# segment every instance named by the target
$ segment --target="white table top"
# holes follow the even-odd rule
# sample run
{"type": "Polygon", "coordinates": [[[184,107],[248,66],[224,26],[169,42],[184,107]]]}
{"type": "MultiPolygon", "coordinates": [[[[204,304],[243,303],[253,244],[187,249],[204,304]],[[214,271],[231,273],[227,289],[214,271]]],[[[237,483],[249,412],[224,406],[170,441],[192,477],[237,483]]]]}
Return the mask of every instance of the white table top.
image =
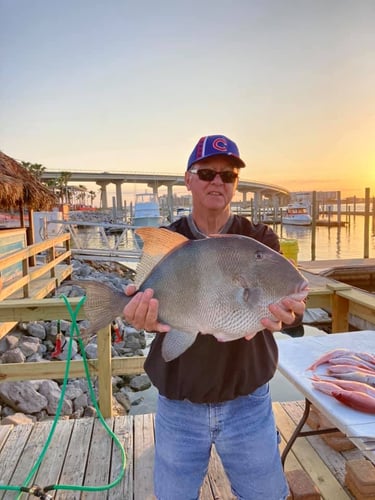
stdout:
{"type": "MultiPolygon", "coordinates": [[[[367,331],[341,333],[318,336],[279,339],[277,341],[279,349],[279,370],[304,396],[329,418],[332,423],[350,438],[361,438],[365,441],[375,440],[375,415],[360,412],[344,405],[332,397],[314,389],[310,378],[313,372],[305,370],[323,354],[336,348],[348,348],[354,351],[363,351],[375,354],[375,331],[365,330],[367,331]]],[[[365,449],[369,444],[359,443],[358,439],[353,440],[361,449],[365,449]]],[[[317,369],[316,373],[322,373],[327,367],[323,365],[317,369]]],[[[375,448],[373,441],[371,448],[375,448]]]]}

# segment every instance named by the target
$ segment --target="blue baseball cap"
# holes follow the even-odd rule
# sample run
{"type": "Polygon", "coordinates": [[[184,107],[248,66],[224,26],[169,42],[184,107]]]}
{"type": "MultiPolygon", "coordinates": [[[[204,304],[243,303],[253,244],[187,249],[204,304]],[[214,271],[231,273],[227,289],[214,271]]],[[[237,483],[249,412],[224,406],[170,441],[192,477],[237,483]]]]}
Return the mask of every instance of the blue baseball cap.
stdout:
{"type": "Polygon", "coordinates": [[[202,136],[190,155],[187,166],[187,171],[197,162],[206,158],[219,155],[226,155],[234,158],[238,167],[245,167],[245,163],[241,160],[239,150],[236,144],[231,140],[223,135],[202,136]]]}

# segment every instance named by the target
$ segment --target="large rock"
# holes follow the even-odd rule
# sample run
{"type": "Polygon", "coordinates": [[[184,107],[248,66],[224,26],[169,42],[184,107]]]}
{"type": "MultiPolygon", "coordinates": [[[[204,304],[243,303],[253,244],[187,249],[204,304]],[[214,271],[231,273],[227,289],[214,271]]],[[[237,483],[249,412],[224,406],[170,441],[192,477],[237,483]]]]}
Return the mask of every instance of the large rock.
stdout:
{"type": "Polygon", "coordinates": [[[30,424],[34,423],[32,418],[27,416],[22,413],[15,413],[4,418],[0,421],[0,425],[8,425],[6,424],[15,425],[26,424],[30,424]]]}
{"type": "Polygon", "coordinates": [[[38,412],[47,407],[48,400],[34,388],[34,383],[27,381],[20,382],[4,382],[0,384],[0,399],[16,411],[30,414],[38,412]]]}
{"type": "Polygon", "coordinates": [[[145,374],[140,374],[142,375],[135,376],[130,382],[130,388],[135,391],[142,391],[147,389],[152,386],[149,377],[145,374]]]}
{"type": "MultiPolygon", "coordinates": [[[[60,388],[58,384],[52,380],[45,380],[40,383],[39,389],[39,393],[44,396],[47,400],[47,404],[46,408],[49,415],[55,415],[57,411],[58,406],[62,393],[60,388]]],[[[62,415],[68,415],[72,414],[73,410],[71,401],[65,398],[62,407],[62,415]]]]}
{"type": "Polygon", "coordinates": [[[7,363],[23,363],[26,361],[26,357],[22,351],[19,347],[6,351],[1,357],[1,362],[6,364],[7,363]]]}
{"type": "Polygon", "coordinates": [[[46,331],[45,326],[43,322],[33,322],[28,324],[27,329],[28,332],[31,336],[36,337],[42,340],[46,338],[46,331]]]}

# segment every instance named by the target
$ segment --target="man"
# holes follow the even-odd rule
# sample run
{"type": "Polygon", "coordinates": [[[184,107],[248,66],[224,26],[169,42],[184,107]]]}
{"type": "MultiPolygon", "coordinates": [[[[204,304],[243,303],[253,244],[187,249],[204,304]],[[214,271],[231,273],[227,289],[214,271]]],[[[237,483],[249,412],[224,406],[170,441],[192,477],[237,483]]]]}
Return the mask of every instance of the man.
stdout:
{"type": "MultiPolygon", "coordinates": [[[[125,319],[136,328],[158,332],[152,344],[144,367],[159,392],[158,407],[156,416],[155,491],[158,500],[193,500],[199,498],[199,490],[207,470],[211,449],[213,442],[222,461],[235,495],[242,500],[279,500],[287,498],[288,490],[278,453],[278,436],[274,420],[268,383],[277,368],[277,348],[272,332],[281,330],[283,324],[290,325],[300,322],[305,308],[304,303],[285,298],[281,305],[271,305],[270,310],[277,320],[263,319],[262,323],[265,329],[251,339],[242,338],[231,342],[219,342],[211,335],[199,335],[193,345],[175,360],[166,363],[161,355],[162,333],[169,331],[169,326],[158,322],[158,302],[149,288],[142,293],[137,293],[124,310],[125,319]]],[[[193,206],[191,214],[172,223],[168,228],[192,239],[206,238],[210,234],[226,233],[251,236],[279,252],[280,247],[277,235],[265,224],[255,225],[245,218],[231,213],[230,203],[237,189],[239,172],[245,165],[234,142],[222,135],[201,137],[189,158],[185,178],[186,187],[192,194],[193,206]]],[[[126,292],[130,295],[136,291],[131,285],[126,292]]]]}

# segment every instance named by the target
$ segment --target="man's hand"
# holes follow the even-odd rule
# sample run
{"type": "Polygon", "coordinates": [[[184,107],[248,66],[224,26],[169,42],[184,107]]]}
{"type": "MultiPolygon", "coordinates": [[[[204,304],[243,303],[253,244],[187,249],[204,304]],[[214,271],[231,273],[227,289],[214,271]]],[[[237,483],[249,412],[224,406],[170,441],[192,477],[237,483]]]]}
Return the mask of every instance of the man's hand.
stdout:
{"type": "MultiPolygon", "coordinates": [[[[284,298],[280,303],[276,304],[272,304],[269,306],[269,310],[275,318],[275,320],[267,318],[263,318],[261,321],[262,325],[271,332],[280,331],[283,325],[292,325],[295,321],[297,316],[303,316],[305,309],[305,301],[299,301],[289,298],[284,298]]],[[[243,337],[247,340],[249,340],[254,337],[252,335],[243,337]]]]}
{"type": "MultiPolygon", "coordinates": [[[[146,289],[145,291],[136,293],[129,303],[125,307],[123,313],[125,320],[138,330],[144,330],[152,332],[157,332],[164,333],[170,331],[170,326],[158,322],[157,318],[158,316],[158,310],[159,304],[157,299],[153,298],[153,289],[146,289]]],[[[136,287],[133,285],[128,285],[125,290],[125,294],[129,296],[133,295],[136,291],[136,287]]]]}

